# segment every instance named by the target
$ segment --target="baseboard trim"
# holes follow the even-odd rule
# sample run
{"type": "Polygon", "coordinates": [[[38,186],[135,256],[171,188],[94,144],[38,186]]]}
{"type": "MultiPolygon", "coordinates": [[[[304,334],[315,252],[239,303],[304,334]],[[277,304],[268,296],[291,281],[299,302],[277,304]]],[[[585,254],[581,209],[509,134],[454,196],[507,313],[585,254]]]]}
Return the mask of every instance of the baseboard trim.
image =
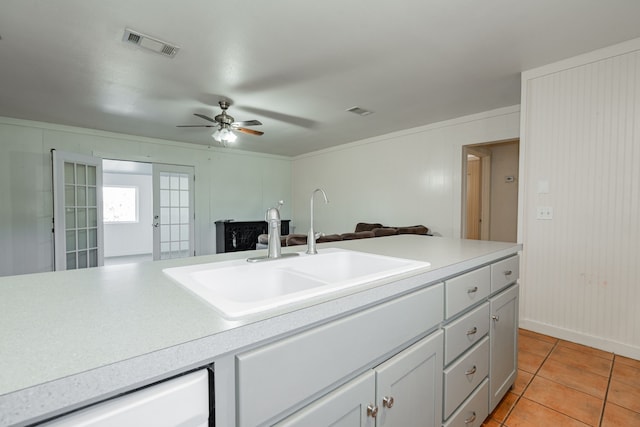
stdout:
{"type": "Polygon", "coordinates": [[[630,345],[596,336],[589,335],[579,332],[550,325],[535,321],[524,319],[520,319],[519,326],[524,329],[551,336],[602,350],[633,359],[640,360],[640,347],[630,346],[630,345]]]}

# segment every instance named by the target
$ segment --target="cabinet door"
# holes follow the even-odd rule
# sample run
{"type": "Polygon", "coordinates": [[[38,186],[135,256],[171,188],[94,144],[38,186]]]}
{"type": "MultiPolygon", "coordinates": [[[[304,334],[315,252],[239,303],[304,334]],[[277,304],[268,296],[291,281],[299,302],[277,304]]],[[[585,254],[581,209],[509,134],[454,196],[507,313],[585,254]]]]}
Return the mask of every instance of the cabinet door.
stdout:
{"type": "Polygon", "coordinates": [[[237,404],[238,427],[251,427],[262,424],[306,400],[331,387],[338,382],[439,324],[443,317],[443,284],[437,284],[349,316],[236,356],[237,404]]]}
{"type": "Polygon", "coordinates": [[[518,320],[519,286],[517,284],[490,299],[491,324],[490,331],[490,401],[489,412],[493,411],[515,380],[517,373],[517,354],[518,320]]]}
{"type": "Polygon", "coordinates": [[[443,335],[442,331],[438,331],[410,347],[376,368],[377,389],[376,404],[379,409],[377,417],[377,427],[389,426],[418,427],[440,426],[442,418],[442,397],[443,335]]]}
{"type": "Polygon", "coordinates": [[[375,404],[375,375],[373,371],[369,371],[306,407],[275,425],[279,427],[323,427],[327,426],[338,427],[374,427],[375,419],[367,415],[367,407],[375,404]]]}

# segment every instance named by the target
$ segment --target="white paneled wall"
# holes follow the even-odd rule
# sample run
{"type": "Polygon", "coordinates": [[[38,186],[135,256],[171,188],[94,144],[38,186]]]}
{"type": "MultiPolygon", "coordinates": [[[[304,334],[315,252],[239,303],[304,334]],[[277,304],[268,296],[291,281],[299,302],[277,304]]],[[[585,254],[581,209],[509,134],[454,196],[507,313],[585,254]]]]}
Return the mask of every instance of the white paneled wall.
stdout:
{"type": "Polygon", "coordinates": [[[639,39],[523,74],[523,112],[521,147],[524,151],[522,176],[520,240],[524,245],[522,276],[521,325],[536,330],[640,359],[640,44],[639,39]],[[553,220],[536,220],[536,208],[553,207],[553,220]]]}
{"type": "MultiPolygon", "coordinates": [[[[215,253],[215,221],[220,219],[253,220],[264,218],[264,213],[277,199],[291,200],[291,160],[286,157],[268,155],[168,141],[0,117],[0,221],[0,276],[52,270],[52,195],[50,150],[54,148],[65,151],[114,159],[176,164],[195,167],[196,250],[198,254],[215,253]]],[[[292,205],[286,204],[282,211],[284,216],[290,218],[292,205]]]]}
{"type": "Polygon", "coordinates": [[[320,187],[326,190],[330,203],[326,206],[318,195],[315,202],[315,230],[329,234],[353,231],[357,222],[378,222],[392,226],[425,225],[443,236],[459,237],[461,225],[461,190],[462,146],[517,138],[519,134],[519,106],[514,106],[463,117],[364,140],[295,158],[293,164],[293,178],[294,214],[296,221],[296,233],[306,233],[309,226],[309,198],[313,189],[320,187]]]}

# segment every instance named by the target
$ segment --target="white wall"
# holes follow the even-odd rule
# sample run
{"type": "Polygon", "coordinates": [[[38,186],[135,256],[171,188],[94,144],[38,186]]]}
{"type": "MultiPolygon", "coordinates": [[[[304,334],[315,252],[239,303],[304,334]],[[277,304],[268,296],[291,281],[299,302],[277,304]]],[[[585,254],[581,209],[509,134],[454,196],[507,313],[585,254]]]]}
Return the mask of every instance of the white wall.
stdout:
{"type": "Polygon", "coordinates": [[[153,221],[153,189],[152,178],[150,174],[145,175],[122,173],[111,173],[103,172],[103,186],[133,186],[137,188],[138,200],[138,222],[128,223],[104,223],[104,257],[112,257],[145,254],[151,254],[153,250],[153,229],[151,225],[153,221]]]}
{"type": "Polygon", "coordinates": [[[521,325],[534,330],[640,359],[640,168],[640,39],[628,42],[523,73],[521,156],[521,191],[519,239],[524,245],[521,282],[521,325]],[[536,206],[553,207],[553,220],[536,220],[536,206]],[[541,191],[544,183],[548,183],[548,192],[541,191]]]}
{"type": "Polygon", "coordinates": [[[327,192],[330,204],[325,206],[320,196],[315,197],[315,230],[329,234],[353,231],[357,222],[377,222],[392,226],[424,225],[443,236],[460,237],[461,221],[461,197],[462,145],[517,138],[519,134],[519,106],[512,106],[368,139],[330,149],[296,157],[293,162],[293,182],[294,214],[298,233],[306,233],[309,226],[309,197],[314,188],[321,187],[327,192]]]}
{"type": "MultiPolygon", "coordinates": [[[[227,218],[256,220],[264,218],[264,212],[278,200],[291,201],[291,160],[286,157],[268,155],[125,135],[0,117],[0,221],[0,276],[52,270],[52,192],[50,150],[55,149],[114,159],[189,165],[195,167],[196,250],[198,254],[215,253],[215,220],[227,218]]],[[[291,217],[291,205],[287,203],[282,210],[283,218],[291,217]]]]}
{"type": "Polygon", "coordinates": [[[491,190],[490,213],[490,240],[496,241],[517,242],[518,178],[519,146],[517,142],[494,145],[490,147],[491,155],[491,190]],[[514,176],[514,182],[507,182],[506,176],[514,176]]]}

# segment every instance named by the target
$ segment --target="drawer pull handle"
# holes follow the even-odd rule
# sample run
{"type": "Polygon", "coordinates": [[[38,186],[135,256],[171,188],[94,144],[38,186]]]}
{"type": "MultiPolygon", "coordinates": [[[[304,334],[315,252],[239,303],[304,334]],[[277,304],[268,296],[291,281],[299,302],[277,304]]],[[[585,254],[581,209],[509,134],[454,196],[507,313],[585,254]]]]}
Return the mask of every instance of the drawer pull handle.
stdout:
{"type": "Polygon", "coordinates": [[[378,413],[378,407],[374,405],[370,404],[367,407],[367,416],[369,416],[373,418],[376,418],[378,413]]]}
{"type": "Polygon", "coordinates": [[[506,270],[505,272],[504,270],[504,275],[506,276],[510,276],[512,274],[512,270],[506,270]]]}
{"type": "Polygon", "coordinates": [[[473,287],[468,289],[467,292],[469,294],[474,293],[478,291],[478,287],[476,286],[473,287]]]}
{"type": "Polygon", "coordinates": [[[466,334],[467,336],[476,334],[477,332],[477,327],[473,327],[473,328],[467,331],[466,334]]]}
{"type": "Polygon", "coordinates": [[[492,320],[497,321],[495,322],[499,321],[499,315],[493,315],[491,316],[492,320]]]}
{"type": "Polygon", "coordinates": [[[464,420],[464,423],[467,424],[473,423],[476,419],[476,413],[474,410],[471,417],[464,420]]]}
{"type": "Polygon", "coordinates": [[[387,396],[383,398],[383,406],[390,409],[391,408],[393,407],[394,403],[394,398],[391,396],[387,396]]]}
{"type": "Polygon", "coordinates": [[[465,372],[465,375],[472,375],[476,373],[477,369],[475,365],[473,367],[465,372]]]}

